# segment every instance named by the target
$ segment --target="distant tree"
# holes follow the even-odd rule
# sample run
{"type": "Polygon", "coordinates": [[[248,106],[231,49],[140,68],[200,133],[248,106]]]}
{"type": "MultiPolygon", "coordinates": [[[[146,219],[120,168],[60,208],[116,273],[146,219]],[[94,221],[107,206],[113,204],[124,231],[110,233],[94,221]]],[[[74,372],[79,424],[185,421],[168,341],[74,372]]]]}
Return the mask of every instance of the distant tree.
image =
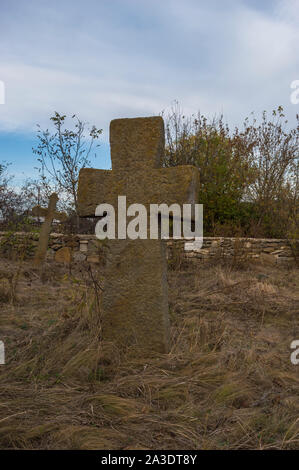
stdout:
{"type": "Polygon", "coordinates": [[[250,122],[246,119],[242,128],[231,131],[221,116],[217,119],[209,120],[201,114],[185,117],[177,102],[166,117],[166,147],[164,166],[173,166],[187,164],[196,165],[200,171],[200,188],[197,201],[204,204],[204,229],[206,234],[217,235],[234,235],[238,233],[251,236],[284,237],[288,235],[290,228],[298,227],[299,175],[298,153],[299,149],[299,120],[297,115],[297,128],[288,129],[284,120],[283,109],[279,107],[273,111],[271,120],[264,111],[260,124],[255,118],[250,122]]]}
{"type": "Polygon", "coordinates": [[[249,119],[245,119],[243,136],[247,143],[250,153],[250,157],[254,162],[256,177],[253,183],[248,187],[247,198],[255,204],[257,217],[257,228],[261,228],[261,232],[266,231],[269,236],[281,236],[290,225],[298,224],[299,194],[298,180],[299,158],[299,115],[296,116],[297,126],[291,129],[287,127],[288,121],[284,119],[283,109],[280,105],[272,114],[272,118],[268,118],[267,114],[264,110],[260,124],[255,118],[250,124],[249,119]]]}
{"type": "Polygon", "coordinates": [[[87,123],[82,121],[75,115],[72,116],[74,123],[73,129],[66,129],[65,124],[66,116],[56,112],[50,119],[54,125],[54,132],[50,132],[48,129],[42,130],[39,125],[37,136],[40,143],[32,150],[38,156],[40,180],[40,187],[45,194],[50,193],[54,189],[59,195],[61,200],[68,206],[69,212],[75,213],[78,220],[78,209],[77,192],[79,172],[81,168],[83,168],[91,164],[90,160],[94,147],[99,146],[96,143],[102,133],[102,129],[98,129],[94,126],[89,127],[87,123]]]}
{"type": "Polygon", "coordinates": [[[246,141],[240,137],[238,130],[231,134],[228,126],[224,124],[222,117],[210,121],[199,113],[195,116],[185,117],[176,103],[171,112],[166,118],[166,146],[164,166],[173,166],[187,164],[195,165],[200,171],[200,188],[197,201],[204,205],[204,223],[205,233],[215,234],[216,226],[229,222],[236,227],[241,223],[245,206],[241,204],[249,184],[254,181],[255,173],[253,165],[250,159],[246,141]]]}
{"type": "Polygon", "coordinates": [[[4,213],[3,215],[4,209],[6,196],[7,186],[7,179],[5,175],[6,166],[4,163],[0,163],[0,218],[3,218],[4,213]]]}
{"type": "Polygon", "coordinates": [[[0,165],[0,218],[3,226],[18,215],[22,209],[22,199],[20,195],[14,189],[10,187],[9,183],[11,182],[12,177],[8,177],[7,171],[9,164],[2,162],[0,165]]]}
{"type": "MultiPolygon", "coordinates": [[[[49,200],[50,195],[54,192],[58,192],[58,187],[52,182],[51,184],[47,184],[47,180],[42,180],[38,178],[27,178],[22,185],[21,192],[23,200],[23,205],[26,210],[31,210],[33,206],[40,206],[47,207],[49,200]]],[[[64,210],[66,205],[68,208],[68,203],[64,201],[60,201],[60,209],[64,210]]]]}

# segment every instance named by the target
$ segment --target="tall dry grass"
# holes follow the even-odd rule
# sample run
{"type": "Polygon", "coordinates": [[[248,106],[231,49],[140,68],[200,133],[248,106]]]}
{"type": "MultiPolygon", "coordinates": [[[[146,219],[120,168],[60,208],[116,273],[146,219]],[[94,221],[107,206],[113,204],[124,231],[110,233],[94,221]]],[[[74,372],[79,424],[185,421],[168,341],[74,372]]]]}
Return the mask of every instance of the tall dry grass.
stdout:
{"type": "MultiPolygon", "coordinates": [[[[100,279],[100,273],[91,274],[86,270],[73,269],[71,275],[50,264],[40,276],[26,264],[19,278],[14,304],[6,300],[10,297],[0,297],[1,317],[0,321],[1,337],[5,342],[8,364],[1,367],[0,385],[0,448],[29,449],[292,449],[299,447],[299,369],[290,362],[290,342],[299,337],[299,321],[298,271],[253,266],[240,270],[225,266],[193,267],[188,270],[174,270],[169,273],[169,285],[171,328],[171,352],[150,358],[135,349],[121,351],[102,339],[98,297],[101,287],[95,285],[93,279],[100,279]]],[[[1,267],[8,275],[15,270],[15,264],[9,262],[1,267]]],[[[8,285],[1,281],[0,289],[8,289],[8,285]]]]}

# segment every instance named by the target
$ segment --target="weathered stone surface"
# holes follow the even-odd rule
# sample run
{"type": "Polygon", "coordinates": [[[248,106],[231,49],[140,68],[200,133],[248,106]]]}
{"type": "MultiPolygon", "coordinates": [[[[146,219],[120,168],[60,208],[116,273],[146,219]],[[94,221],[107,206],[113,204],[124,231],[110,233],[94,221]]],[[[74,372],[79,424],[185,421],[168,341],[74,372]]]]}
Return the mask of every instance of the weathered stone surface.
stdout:
{"type": "Polygon", "coordinates": [[[49,199],[49,205],[47,210],[47,214],[44,222],[41,228],[39,240],[37,249],[35,253],[34,262],[34,266],[41,266],[46,256],[48,245],[51,226],[54,217],[57,201],[58,201],[58,197],[56,193],[53,193],[49,199]]]}
{"type": "Polygon", "coordinates": [[[74,240],[70,240],[66,242],[66,246],[70,248],[74,249],[78,247],[78,242],[77,242],[74,240]]]}
{"type": "Polygon", "coordinates": [[[266,253],[261,253],[259,257],[260,261],[265,265],[275,265],[276,263],[276,258],[270,254],[266,253]]]}
{"type": "Polygon", "coordinates": [[[72,252],[70,248],[68,247],[62,247],[64,248],[60,248],[55,254],[55,262],[61,263],[70,264],[72,260],[72,252]]]}
{"type": "Polygon", "coordinates": [[[280,256],[279,255],[276,259],[278,264],[280,264],[287,265],[289,262],[290,261],[288,257],[280,256]]]}
{"type": "Polygon", "coordinates": [[[100,258],[99,255],[98,255],[92,254],[94,255],[87,256],[87,262],[97,264],[100,262],[100,258]]]}
{"type": "Polygon", "coordinates": [[[80,240],[80,251],[84,253],[86,253],[88,250],[88,240],[80,240]]]}
{"type": "Polygon", "coordinates": [[[80,216],[94,216],[96,206],[103,202],[112,204],[116,209],[119,195],[126,195],[128,205],[136,202],[145,205],[151,204],[194,203],[199,180],[199,172],[197,168],[189,165],[170,168],[160,168],[162,151],[164,151],[164,128],[163,119],[159,117],[147,118],[125,119],[111,121],[110,128],[111,157],[114,171],[106,170],[84,169],[80,170],[78,198],[80,216]]]}
{"type": "Polygon", "coordinates": [[[76,252],[73,254],[73,258],[75,262],[84,262],[86,259],[86,254],[83,253],[79,251],[80,252],[76,252]]]}
{"type": "Polygon", "coordinates": [[[139,203],[144,205],[165,203],[169,205],[173,203],[177,203],[181,205],[188,203],[192,203],[195,199],[196,193],[196,188],[199,182],[199,173],[197,168],[188,165],[180,167],[165,168],[142,171],[137,168],[134,172],[128,168],[122,171],[97,170],[85,168],[80,171],[78,200],[80,215],[83,217],[94,216],[96,207],[103,202],[111,204],[116,209],[118,201],[118,196],[125,195],[127,198],[127,205],[134,203],[139,203]],[[147,188],[146,192],[143,188],[147,188]]]}
{"type": "Polygon", "coordinates": [[[273,250],[273,248],[271,247],[266,247],[262,250],[266,253],[271,253],[273,250]]]}
{"type": "Polygon", "coordinates": [[[92,254],[99,254],[99,248],[100,250],[99,244],[99,240],[95,239],[97,240],[90,240],[88,244],[88,252],[92,254]]]}
{"type": "Polygon", "coordinates": [[[61,244],[56,244],[52,245],[52,247],[51,248],[55,251],[60,250],[58,249],[62,248],[62,244],[60,243],[61,244]]]}
{"type": "MultiPolygon", "coordinates": [[[[46,217],[48,213],[48,209],[42,207],[38,205],[36,206],[34,206],[31,211],[32,215],[36,217],[46,217]]],[[[63,212],[54,211],[54,216],[53,218],[60,221],[65,221],[67,218],[67,214],[63,212]]]]}
{"type": "Polygon", "coordinates": [[[46,255],[46,256],[47,261],[53,261],[55,258],[55,251],[51,250],[53,249],[48,249],[46,255]]]}
{"type": "MultiPolygon", "coordinates": [[[[86,169],[80,170],[78,198],[80,216],[94,216],[96,207],[101,203],[113,204],[117,216],[118,196],[126,196],[128,205],[135,203],[144,204],[148,210],[150,204],[195,203],[199,173],[195,167],[189,166],[170,168],[161,168],[161,159],[164,149],[164,123],[161,117],[113,120],[110,125],[110,135],[112,171],[86,169]]],[[[109,240],[105,249],[107,254],[104,275],[104,286],[102,302],[103,339],[116,342],[120,346],[138,346],[150,352],[167,352],[169,345],[169,326],[165,244],[160,240],[141,240],[109,240]]]]}
{"type": "MultiPolygon", "coordinates": [[[[211,237],[205,237],[203,240],[203,249],[206,256],[202,257],[202,249],[191,248],[194,242],[183,240],[170,240],[166,243],[170,251],[174,248],[177,250],[178,245],[181,247],[184,257],[192,258],[201,261],[202,258],[208,259],[213,256],[216,247],[222,257],[222,252],[227,254],[227,257],[231,256],[235,256],[233,247],[235,239],[231,238],[211,237]],[[190,246],[191,250],[185,251],[183,246],[190,246]],[[220,246],[218,250],[216,245],[220,246]]],[[[272,246],[271,256],[275,259],[277,266],[277,258],[282,256],[288,259],[288,265],[295,265],[294,256],[291,249],[286,240],[260,239],[250,239],[251,247],[246,247],[246,242],[248,238],[244,239],[244,245],[246,256],[250,259],[259,259],[261,253],[266,246],[272,246]],[[282,251],[280,248],[281,246],[286,246],[282,251]]],[[[47,259],[51,259],[55,251],[64,246],[67,246],[69,236],[63,234],[51,233],[49,239],[47,254],[47,259]]],[[[17,247],[28,244],[28,238],[33,247],[32,254],[38,242],[38,238],[39,234],[35,233],[21,232],[16,232],[12,235],[16,238],[17,247]]],[[[82,258],[79,256],[78,260],[83,261],[88,256],[92,254],[93,250],[90,251],[90,241],[98,242],[94,234],[79,234],[74,238],[78,239],[78,246],[73,248],[73,256],[79,252],[79,241],[84,241],[87,248],[87,252],[83,254],[82,258]]],[[[105,262],[105,255],[103,251],[104,245],[100,243],[99,247],[100,255],[100,263],[105,262]]],[[[0,244],[5,242],[7,238],[7,232],[0,232],[0,244]]]]}
{"type": "Polygon", "coordinates": [[[150,351],[167,352],[169,344],[169,330],[166,257],[164,244],[158,240],[110,240],[109,249],[104,273],[103,312],[103,337],[107,340],[115,341],[121,346],[132,346],[136,345],[150,351]]]}

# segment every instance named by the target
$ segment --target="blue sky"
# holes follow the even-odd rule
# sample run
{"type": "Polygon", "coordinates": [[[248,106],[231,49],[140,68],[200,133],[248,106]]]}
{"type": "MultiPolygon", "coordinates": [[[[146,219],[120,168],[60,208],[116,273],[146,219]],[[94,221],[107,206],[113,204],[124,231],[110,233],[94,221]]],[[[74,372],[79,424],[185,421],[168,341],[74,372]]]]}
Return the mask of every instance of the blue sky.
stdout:
{"type": "Polygon", "coordinates": [[[76,115],[104,130],[99,153],[94,167],[109,168],[108,128],[110,120],[119,117],[151,116],[170,108],[174,100],[178,100],[185,113],[189,114],[199,111],[210,116],[223,113],[227,121],[233,125],[242,123],[244,118],[253,110],[258,113],[282,105],[291,124],[295,122],[295,114],[299,112],[299,106],[290,103],[291,82],[299,78],[299,0],[238,0],[97,0],[74,1],[0,0],[0,81],[5,82],[6,102],[0,105],[0,160],[12,161],[11,172],[16,173],[17,183],[26,176],[34,176],[35,161],[31,148],[36,142],[36,123],[45,128],[49,126],[49,118],[55,111],[76,115]]]}

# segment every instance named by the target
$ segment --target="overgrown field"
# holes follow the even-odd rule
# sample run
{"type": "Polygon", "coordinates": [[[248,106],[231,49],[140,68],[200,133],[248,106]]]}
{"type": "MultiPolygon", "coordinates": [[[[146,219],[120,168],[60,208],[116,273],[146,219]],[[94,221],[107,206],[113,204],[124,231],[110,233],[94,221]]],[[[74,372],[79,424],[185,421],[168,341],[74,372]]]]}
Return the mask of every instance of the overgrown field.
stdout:
{"type": "Polygon", "coordinates": [[[299,270],[251,265],[238,269],[217,265],[169,271],[169,284],[172,345],[170,354],[152,358],[142,358],[142,351],[133,350],[121,351],[102,341],[98,301],[101,291],[96,281],[98,275],[85,267],[69,270],[57,265],[47,265],[41,275],[28,264],[1,260],[0,271],[0,339],[5,342],[6,365],[0,365],[0,448],[6,449],[299,449],[299,365],[292,365],[290,343],[299,337],[299,270]]]}

